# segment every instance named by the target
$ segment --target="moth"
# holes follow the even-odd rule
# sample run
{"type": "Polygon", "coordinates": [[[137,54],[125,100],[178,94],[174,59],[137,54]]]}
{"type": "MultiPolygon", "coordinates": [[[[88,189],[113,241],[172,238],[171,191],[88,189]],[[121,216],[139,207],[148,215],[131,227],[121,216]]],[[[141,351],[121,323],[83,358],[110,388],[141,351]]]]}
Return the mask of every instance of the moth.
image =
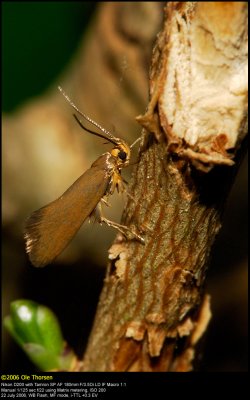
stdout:
{"type": "Polygon", "coordinates": [[[77,122],[83,129],[92,134],[103,138],[115,146],[110,151],[106,152],[99,157],[60,197],[47,205],[33,212],[26,222],[24,236],[26,244],[26,250],[32,264],[36,267],[43,267],[52,262],[65,248],[73,238],[86,219],[92,215],[95,215],[99,223],[105,223],[121,232],[125,236],[130,232],[134,238],[144,244],[144,241],[142,237],[125,226],[111,221],[105,218],[102,213],[101,204],[106,203],[106,199],[115,192],[115,188],[119,191],[124,191],[124,182],[121,174],[121,170],[129,165],[130,159],[130,151],[133,146],[138,140],[130,146],[123,140],[114,136],[107,130],[79,110],[66,94],[60,86],[58,88],[66,99],[75,110],[79,114],[86,120],[99,129],[101,133],[93,131],[85,127],[76,114],[73,115],[77,122]]]}

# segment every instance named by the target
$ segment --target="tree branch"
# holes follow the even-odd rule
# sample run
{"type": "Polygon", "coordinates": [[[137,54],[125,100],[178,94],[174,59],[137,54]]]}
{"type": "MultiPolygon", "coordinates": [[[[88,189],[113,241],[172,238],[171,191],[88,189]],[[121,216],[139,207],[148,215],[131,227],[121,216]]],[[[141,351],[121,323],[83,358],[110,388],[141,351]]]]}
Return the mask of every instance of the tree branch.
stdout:
{"type": "Polygon", "coordinates": [[[144,127],[139,159],[132,178],[129,189],[134,199],[128,199],[121,222],[134,229],[138,229],[145,239],[145,245],[118,235],[109,252],[110,261],[93,328],[83,362],[83,371],[191,371],[197,342],[205,330],[210,317],[209,296],[204,293],[205,276],[211,247],[221,225],[221,215],[226,197],[246,146],[242,141],[246,134],[246,113],[247,91],[244,72],[246,68],[246,3],[169,2],[166,7],[165,23],[154,50],[150,79],[150,101],[146,114],[137,118],[144,127]]]}

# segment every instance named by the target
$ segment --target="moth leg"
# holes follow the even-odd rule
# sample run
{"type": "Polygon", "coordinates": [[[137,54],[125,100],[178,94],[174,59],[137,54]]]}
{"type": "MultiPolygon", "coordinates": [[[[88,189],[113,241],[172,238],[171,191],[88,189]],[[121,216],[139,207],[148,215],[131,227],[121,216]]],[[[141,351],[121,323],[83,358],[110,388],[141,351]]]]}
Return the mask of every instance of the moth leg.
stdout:
{"type": "Polygon", "coordinates": [[[104,204],[109,207],[110,207],[110,203],[103,197],[94,209],[89,216],[89,222],[96,222],[100,223],[101,222],[102,210],[102,204],[104,204]]]}
{"type": "Polygon", "coordinates": [[[128,238],[128,233],[132,234],[134,237],[142,243],[144,244],[145,242],[143,238],[132,230],[126,226],[124,225],[119,224],[109,220],[104,217],[101,217],[101,221],[100,223],[104,222],[105,223],[109,226],[114,228],[118,230],[120,232],[127,238],[128,238]]]}
{"type": "Polygon", "coordinates": [[[101,202],[102,202],[108,207],[110,207],[111,206],[109,202],[103,198],[102,197],[101,202]]]}
{"type": "Polygon", "coordinates": [[[126,191],[128,190],[126,189],[124,190],[127,196],[135,202],[135,200],[134,196],[132,196],[130,192],[126,191]]]}
{"type": "Polygon", "coordinates": [[[109,226],[114,228],[118,230],[120,232],[127,238],[128,238],[128,233],[132,234],[134,237],[142,243],[144,244],[145,243],[143,238],[139,235],[126,226],[124,225],[119,224],[110,220],[109,220],[103,216],[101,206],[101,204],[100,201],[95,210],[95,214],[97,217],[97,214],[99,219],[98,221],[100,224],[105,223],[109,226]]]}
{"type": "Polygon", "coordinates": [[[134,201],[135,201],[135,198],[129,193],[127,189],[128,183],[124,178],[121,179],[116,182],[117,193],[118,191],[118,193],[122,192],[121,193],[125,192],[126,195],[134,201]]]}
{"type": "Polygon", "coordinates": [[[128,183],[125,179],[121,177],[121,175],[116,172],[114,172],[112,177],[111,184],[109,190],[109,194],[113,194],[115,190],[116,189],[118,193],[122,193],[125,192],[127,196],[131,198],[134,202],[135,201],[134,197],[128,192],[127,187],[128,183]]]}

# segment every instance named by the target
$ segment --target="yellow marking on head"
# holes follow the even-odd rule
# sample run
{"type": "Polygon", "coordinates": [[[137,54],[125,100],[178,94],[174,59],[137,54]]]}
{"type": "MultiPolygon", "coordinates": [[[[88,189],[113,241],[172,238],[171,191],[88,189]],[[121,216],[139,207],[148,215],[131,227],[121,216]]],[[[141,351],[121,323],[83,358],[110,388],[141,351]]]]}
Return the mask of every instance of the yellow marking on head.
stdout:
{"type": "Polygon", "coordinates": [[[130,156],[130,149],[128,145],[124,142],[120,142],[116,147],[111,150],[111,154],[116,160],[117,167],[124,167],[128,165],[129,164],[130,156]]]}

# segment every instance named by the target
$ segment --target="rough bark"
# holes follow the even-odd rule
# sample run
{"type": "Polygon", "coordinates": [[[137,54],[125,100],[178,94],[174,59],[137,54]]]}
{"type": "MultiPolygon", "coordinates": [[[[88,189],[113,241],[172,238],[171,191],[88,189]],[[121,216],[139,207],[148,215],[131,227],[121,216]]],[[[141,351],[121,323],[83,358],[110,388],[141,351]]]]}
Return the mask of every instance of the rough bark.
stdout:
{"type": "MultiPolygon", "coordinates": [[[[135,139],[137,127],[133,118],[145,109],[148,89],[147,75],[152,44],[161,25],[163,3],[154,2],[122,3],[100,3],[100,10],[72,63],[62,77],[42,96],[29,102],[11,116],[5,116],[3,120],[3,221],[21,237],[23,222],[33,209],[40,207],[60,194],[103,152],[103,145],[88,135],[82,137],[66,103],[57,91],[56,85],[61,84],[81,109],[110,130],[114,124],[118,135],[131,142],[135,139]]],[[[105,285],[85,359],[84,370],[98,370],[102,367],[107,370],[186,370],[192,367],[190,361],[194,353],[193,345],[205,328],[210,313],[208,309],[209,300],[206,296],[202,308],[197,301],[197,317],[192,306],[203,287],[194,283],[193,298],[189,292],[190,321],[184,316],[181,323],[187,321],[177,334],[177,326],[174,337],[166,337],[159,356],[150,357],[148,337],[151,341],[151,352],[155,339],[159,350],[163,335],[172,330],[164,331],[166,323],[155,323],[144,319],[142,310],[147,296],[161,295],[152,305],[157,314],[161,307],[165,314],[169,291],[184,296],[185,292],[180,282],[167,290],[167,284],[157,272],[154,279],[146,274],[152,274],[153,257],[150,252],[151,267],[144,268],[143,254],[150,251],[148,247],[142,248],[135,242],[124,242],[119,241],[111,247],[109,266],[105,285]],[[119,307],[119,292],[125,293],[124,278],[126,273],[140,290],[134,290],[135,298],[140,299],[140,318],[133,317],[134,298],[132,304],[131,318],[122,326],[122,319],[111,321],[119,307]],[[128,258],[134,262],[132,270],[126,268],[128,258]],[[161,283],[167,297],[162,299],[162,293],[158,288],[161,283]],[[185,335],[193,328],[197,327],[192,336],[185,335]],[[156,288],[151,294],[150,282],[156,288]],[[104,304],[113,301],[109,309],[104,304]],[[115,334],[119,327],[121,334],[115,334]],[[99,319],[104,315],[104,323],[99,319]],[[106,331],[110,337],[104,337],[106,331]]],[[[170,226],[169,237],[164,233],[161,220],[157,226],[157,207],[164,207],[159,202],[148,216],[145,211],[150,205],[146,200],[138,203],[141,194],[155,187],[167,208],[162,210],[167,215],[167,210],[181,220],[183,214],[187,224],[192,205],[183,210],[184,200],[180,201],[175,188],[176,202],[170,189],[169,180],[175,181],[184,197],[189,194],[192,200],[197,196],[196,214],[213,220],[220,227],[220,211],[214,204],[222,203],[237,167],[217,167],[205,179],[210,185],[203,182],[204,175],[198,173],[188,163],[203,170],[210,170],[214,160],[205,160],[201,143],[195,149],[191,139],[187,146],[183,138],[183,130],[175,125],[174,136],[169,137],[173,126],[173,105],[176,101],[174,94],[182,91],[174,91],[170,79],[165,98],[160,96],[154,86],[161,71],[162,56],[168,61],[168,42],[164,33],[165,27],[156,47],[151,75],[151,101],[144,121],[150,132],[154,132],[160,143],[145,133],[141,157],[131,184],[131,190],[138,201],[134,204],[130,201],[125,208],[124,222],[132,224],[134,228],[141,229],[147,243],[151,240],[154,254],[157,248],[158,229],[166,239],[160,250],[166,248],[164,262],[172,270],[172,264],[182,278],[193,276],[193,271],[205,272],[205,263],[193,268],[187,256],[187,266],[181,272],[176,262],[184,263],[184,255],[178,247],[178,235],[185,235],[175,227],[175,222],[168,219],[170,226]],[[130,220],[137,205],[138,222],[130,220]],[[167,249],[167,244],[177,243],[177,250],[167,249]],[[148,182],[144,179],[146,168],[150,171],[148,182]],[[167,184],[165,197],[161,186],[163,181],[167,184]],[[224,187],[224,172],[227,176],[228,188],[224,187]],[[147,218],[146,226],[140,225],[145,214],[147,218]],[[189,154],[198,153],[198,162],[189,154]],[[159,170],[168,175],[160,179],[159,170]],[[140,187],[139,172],[144,188],[140,187]],[[181,187],[182,182],[187,182],[187,187],[181,187]],[[173,263],[167,257],[172,253],[173,263]],[[190,182],[193,190],[188,191],[190,182]],[[163,164],[158,160],[163,156],[163,164]]],[[[233,46],[236,55],[232,56],[232,79],[228,78],[224,85],[227,89],[230,82],[238,87],[237,92],[244,95],[245,77],[241,73],[244,69],[245,11],[241,3],[219,3],[220,11],[213,5],[205,14],[210,22],[212,10],[216,10],[218,28],[223,21],[224,30],[241,34],[233,46]]],[[[85,234],[74,241],[79,254],[87,254],[94,244],[92,256],[99,260],[110,239],[111,229],[97,227],[94,233],[91,225],[91,235],[85,234]]],[[[27,269],[21,271],[19,261],[8,263],[4,270],[8,275],[8,282],[3,285],[5,289],[6,315],[9,301],[20,295],[12,292],[14,286],[23,282],[23,275],[27,269]]],[[[213,111],[213,121],[222,123],[230,114],[235,122],[234,111],[240,116],[244,113],[245,104],[227,111],[223,108],[220,116],[213,111]]],[[[189,123],[190,107],[182,115],[182,108],[187,104],[185,99],[180,102],[178,115],[189,123]]],[[[178,18],[181,33],[185,27],[185,12],[182,19],[181,6],[176,3],[176,8],[181,11],[178,18]]],[[[208,34],[201,47],[208,41],[210,29],[205,28],[200,31],[208,34]]],[[[227,150],[220,159],[233,160],[227,150]]],[[[171,274],[159,265],[159,270],[170,279],[171,274]]],[[[66,251],[60,260],[72,260],[66,251]]],[[[133,291],[132,282],[126,282],[126,287],[133,291]]],[[[212,244],[212,238],[204,238],[204,243],[212,244]]],[[[209,249],[203,249],[204,258],[208,257],[209,249]]],[[[214,68],[215,76],[220,69],[220,63],[214,68]]],[[[225,149],[219,137],[218,146],[225,149]]],[[[13,253],[13,241],[8,252],[13,253]]],[[[244,122],[239,130],[244,133],[244,122]]],[[[149,198],[154,206],[153,194],[149,198]]],[[[176,87],[183,82],[179,78],[176,87]]],[[[222,100],[228,103],[226,94],[222,100]]],[[[211,233],[215,233],[217,229],[211,228],[211,233]]],[[[210,75],[207,69],[203,76],[210,75]]],[[[225,70],[216,83],[225,75],[225,70]]],[[[216,111],[217,103],[215,98],[214,105],[216,111]]],[[[197,227],[205,234],[197,222],[197,227]]],[[[126,298],[121,306],[125,307],[126,298]]],[[[206,60],[206,51],[202,57],[206,60]]],[[[223,304],[224,297],[219,297],[223,304]]],[[[227,44],[221,47],[227,49],[227,44]]]]}
{"type": "Polygon", "coordinates": [[[118,235],[109,252],[110,261],[93,328],[83,362],[83,371],[191,371],[197,342],[204,332],[210,317],[209,296],[203,291],[208,260],[212,245],[221,225],[221,215],[226,197],[245,147],[243,140],[246,134],[247,98],[246,76],[247,58],[246,46],[247,36],[246,20],[247,3],[169,2],[166,7],[165,23],[156,45],[152,61],[150,84],[150,101],[146,114],[137,118],[145,129],[143,133],[139,159],[129,187],[133,199],[129,198],[121,222],[138,230],[145,240],[145,245],[118,235]]]}

